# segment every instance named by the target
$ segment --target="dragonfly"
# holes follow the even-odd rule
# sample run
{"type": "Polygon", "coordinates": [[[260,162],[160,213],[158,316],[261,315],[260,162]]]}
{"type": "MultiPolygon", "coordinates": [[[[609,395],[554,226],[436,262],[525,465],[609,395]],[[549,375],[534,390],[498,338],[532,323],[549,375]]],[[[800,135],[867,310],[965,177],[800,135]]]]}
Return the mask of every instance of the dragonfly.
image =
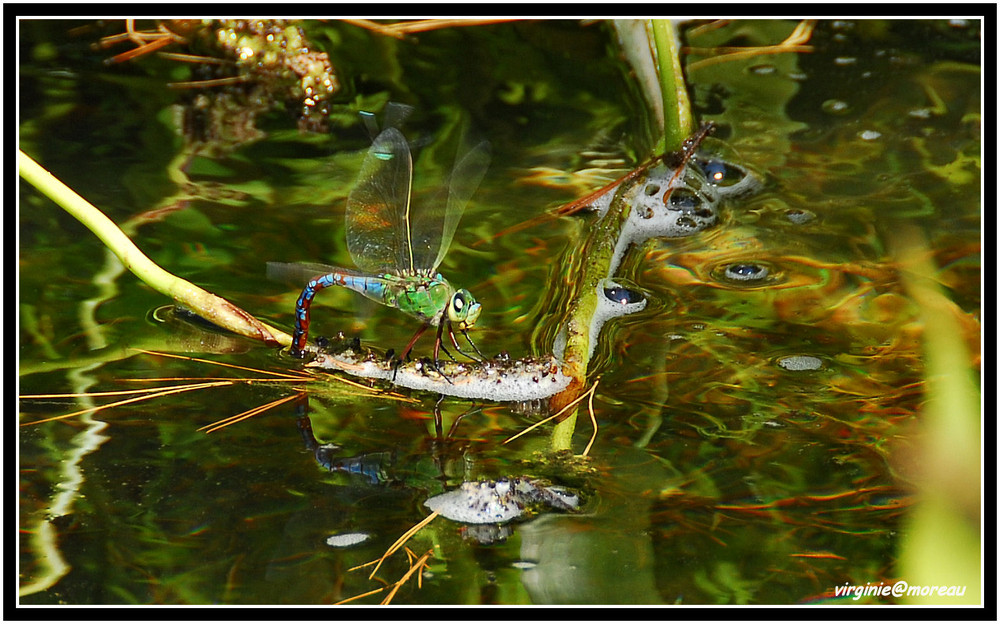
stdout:
{"type": "Polygon", "coordinates": [[[400,361],[406,359],[419,337],[430,327],[438,328],[434,349],[434,363],[438,362],[445,326],[453,346],[472,361],[477,359],[461,349],[452,329],[457,327],[481,359],[486,359],[468,335],[481,313],[481,305],[467,289],[453,287],[437,270],[449,247],[467,203],[481,182],[490,161],[489,144],[484,140],[458,159],[451,174],[446,200],[417,206],[411,204],[413,162],[408,143],[399,128],[389,125],[377,135],[364,158],[356,183],[348,198],[346,213],[346,234],[348,250],[357,270],[319,264],[287,263],[268,263],[268,275],[273,278],[301,277],[308,280],[296,303],[294,328],[290,354],[298,358],[304,357],[313,299],[320,290],[334,286],[347,288],[388,307],[395,308],[421,321],[421,326],[401,354],[400,361]]]}

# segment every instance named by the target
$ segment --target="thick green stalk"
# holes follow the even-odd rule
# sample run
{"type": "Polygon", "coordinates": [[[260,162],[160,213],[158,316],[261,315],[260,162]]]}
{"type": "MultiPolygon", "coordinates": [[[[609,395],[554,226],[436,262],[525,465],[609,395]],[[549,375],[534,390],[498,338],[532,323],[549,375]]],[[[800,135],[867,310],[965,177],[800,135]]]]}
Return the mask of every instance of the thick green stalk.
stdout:
{"type": "Polygon", "coordinates": [[[290,345],[291,337],[283,332],[262,323],[246,312],[223,299],[167,272],[147,258],[116,225],[95,207],[77,194],[23,152],[19,151],[19,174],[30,184],[76,218],[98,236],[101,240],[119,259],[125,267],[148,285],[213,323],[238,334],[271,344],[290,345]]]}
{"type": "MultiPolygon", "coordinates": [[[[549,408],[554,412],[561,410],[583,392],[587,371],[591,343],[599,337],[590,333],[593,318],[598,306],[598,287],[601,280],[609,277],[610,268],[613,264],[616,247],[632,208],[619,194],[611,203],[607,212],[593,227],[583,252],[580,256],[582,266],[573,266],[569,269],[579,276],[576,282],[576,293],[570,306],[572,314],[566,326],[566,343],[563,358],[563,373],[573,379],[567,389],[553,397],[549,408]]],[[[569,450],[576,421],[576,411],[571,411],[569,416],[558,423],[553,430],[550,446],[555,450],[569,450]]]]}
{"type": "Polygon", "coordinates": [[[687,93],[680,56],[680,44],[677,31],[671,20],[651,20],[651,28],[655,44],[658,72],[663,101],[664,121],[663,153],[680,149],[686,137],[692,134],[695,130],[690,101],[687,93]]]}
{"type": "MultiPolygon", "coordinates": [[[[554,412],[564,408],[584,391],[591,342],[599,337],[588,334],[598,303],[598,282],[610,276],[615,250],[623,228],[632,208],[619,194],[612,203],[606,214],[593,228],[582,256],[582,266],[570,266],[571,274],[577,274],[577,292],[569,308],[571,315],[567,325],[567,337],[564,355],[564,373],[573,379],[568,389],[552,398],[550,409],[554,412]]],[[[664,106],[664,135],[658,153],[680,149],[685,139],[695,130],[682,70],[676,30],[670,20],[651,20],[646,30],[647,34],[651,31],[655,45],[656,63],[664,106]]],[[[554,450],[569,450],[577,418],[574,410],[553,429],[550,446],[554,450]]],[[[631,45],[642,45],[633,40],[631,45]]]]}

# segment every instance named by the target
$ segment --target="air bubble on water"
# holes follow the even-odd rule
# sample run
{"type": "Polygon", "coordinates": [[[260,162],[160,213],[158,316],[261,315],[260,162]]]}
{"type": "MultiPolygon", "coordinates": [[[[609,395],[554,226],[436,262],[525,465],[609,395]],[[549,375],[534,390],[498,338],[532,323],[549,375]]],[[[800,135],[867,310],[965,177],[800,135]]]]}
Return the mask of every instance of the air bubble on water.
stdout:
{"type": "Polygon", "coordinates": [[[730,280],[744,282],[759,281],[766,278],[770,272],[766,266],[756,263],[744,263],[733,263],[726,267],[724,274],[726,278],[730,280]]]}
{"type": "Polygon", "coordinates": [[[850,112],[850,106],[846,101],[835,99],[829,99],[822,103],[821,108],[825,113],[833,115],[842,115],[850,112]]]}
{"type": "Polygon", "coordinates": [[[773,74],[777,72],[777,68],[773,65],[769,64],[760,64],[749,68],[749,71],[754,74],[761,75],[768,75],[773,74]]]}

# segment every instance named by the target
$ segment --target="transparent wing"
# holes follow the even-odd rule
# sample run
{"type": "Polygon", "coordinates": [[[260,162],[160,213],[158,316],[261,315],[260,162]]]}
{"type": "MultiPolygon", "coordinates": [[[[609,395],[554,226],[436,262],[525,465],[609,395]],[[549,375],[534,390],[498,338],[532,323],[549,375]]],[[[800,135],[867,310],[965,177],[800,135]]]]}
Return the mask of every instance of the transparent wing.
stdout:
{"type": "MultiPolygon", "coordinates": [[[[383,113],[383,124],[385,128],[392,127],[401,128],[404,121],[413,112],[414,107],[404,104],[396,102],[388,102],[385,107],[383,113]]],[[[367,111],[360,111],[359,114],[370,139],[374,141],[379,133],[378,123],[375,114],[367,111]]]]}
{"type": "Polygon", "coordinates": [[[342,273],[349,274],[357,272],[330,265],[314,263],[267,262],[266,269],[266,274],[269,280],[277,282],[292,284],[301,288],[311,279],[328,273],[342,273]]]}
{"type": "Polygon", "coordinates": [[[365,157],[355,186],[349,195],[346,214],[346,235],[349,252],[356,266],[363,271],[374,273],[414,268],[408,238],[412,163],[408,143],[399,130],[389,126],[377,136],[365,157]]]}
{"type": "Polygon", "coordinates": [[[490,154],[489,143],[484,141],[467,152],[456,162],[449,181],[447,201],[438,201],[431,205],[422,205],[411,214],[411,247],[416,268],[434,271],[442,261],[449,247],[467,203],[479,185],[490,162],[490,154]]]}

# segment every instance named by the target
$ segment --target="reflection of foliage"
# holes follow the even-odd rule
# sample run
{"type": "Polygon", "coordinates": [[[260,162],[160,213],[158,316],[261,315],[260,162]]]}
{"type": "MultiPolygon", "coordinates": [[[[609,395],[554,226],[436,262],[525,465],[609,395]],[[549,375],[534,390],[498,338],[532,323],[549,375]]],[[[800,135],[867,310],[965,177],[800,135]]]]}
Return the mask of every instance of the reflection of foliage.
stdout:
{"type": "Polygon", "coordinates": [[[195,54],[158,53],[173,60],[191,63],[197,80],[172,83],[171,87],[198,90],[184,111],[183,133],[190,142],[207,145],[241,143],[261,137],[255,126],[258,115],[279,104],[290,104],[297,109],[300,128],[316,131],[325,131],[330,98],[340,87],[325,52],[315,51],[299,26],[282,20],[174,20],[159,23],[154,31],[136,31],[132,20],[126,20],[127,33],[102,39],[102,45],[109,46],[126,39],[139,46],[108,60],[113,63],[131,60],[175,44],[195,54]]]}
{"type": "MultiPolygon", "coordinates": [[[[786,77],[796,73],[800,55],[787,52],[758,56],[734,54],[710,58],[721,61],[711,64],[698,60],[702,56],[693,56],[688,59],[687,76],[693,87],[693,104],[702,121],[713,121],[721,127],[718,137],[725,139],[742,159],[762,169],[779,167],[789,148],[792,133],[802,129],[804,125],[788,117],[784,106],[800,87],[786,77]]],[[[797,26],[793,21],[775,20],[748,21],[738,20],[713,29],[699,28],[693,31],[687,43],[699,49],[723,46],[732,41],[756,47],[774,45],[795,33],[797,26]]]]}

